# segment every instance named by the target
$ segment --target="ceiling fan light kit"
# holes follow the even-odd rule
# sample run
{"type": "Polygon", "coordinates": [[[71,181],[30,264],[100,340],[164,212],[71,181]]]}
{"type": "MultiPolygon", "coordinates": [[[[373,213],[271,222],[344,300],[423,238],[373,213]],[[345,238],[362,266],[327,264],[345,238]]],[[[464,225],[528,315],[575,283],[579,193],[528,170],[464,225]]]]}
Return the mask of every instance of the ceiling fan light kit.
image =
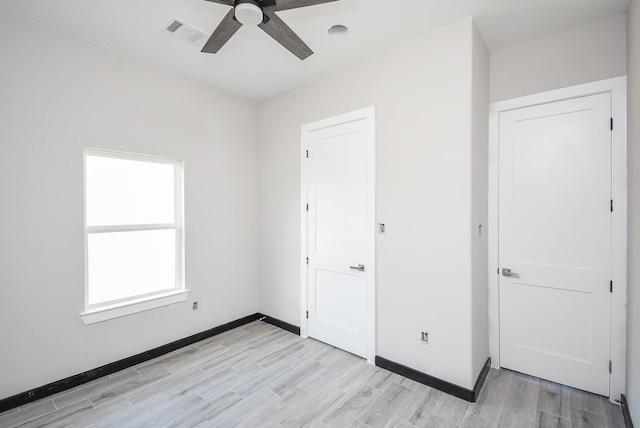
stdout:
{"type": "Polygon", "coordinates": [[[256,26],[261,23],[262,23],[264,18],[262,8],[260,4],[257,0],[239,0],[235,2],[234,10],[234,14],[237,21],[244,25],[251,25],[256,26]]]}
{"type": "Polygon", "coordinates": [[[302,61],[314,53],[306,44],[275,12],[322,4],[340,0],[207,0],[207,1],[233,7],[219,24],[203,47],[202,52],[216,54],[237,31],[243,24],[256,25],[302,61]]]}

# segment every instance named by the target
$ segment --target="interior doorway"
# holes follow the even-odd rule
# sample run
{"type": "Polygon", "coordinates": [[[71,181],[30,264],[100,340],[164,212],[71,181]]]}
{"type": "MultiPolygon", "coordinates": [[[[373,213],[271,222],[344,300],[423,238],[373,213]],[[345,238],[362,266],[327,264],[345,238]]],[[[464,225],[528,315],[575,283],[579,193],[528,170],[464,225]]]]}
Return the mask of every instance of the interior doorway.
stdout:
{"type": "Polygon", "coordinates": [[[301,333],[365,358],[373,363],[375,356],[375,215],[374,168],[375,164],[374,109],[369,108],[314,122],[302,126],[302,209],[301,213],[302,235],[301,247],[303,258],[301,281],[301,333]]]}
{"type": "Polygon", "coordinates": [[[496,103],[491,106],[489,219],[490,349],[493,365],[515,370],[617,399],[624,390],[626,323],[625,319],[626,289],[626,119],[625,78],[618,78],[496,103]]]}

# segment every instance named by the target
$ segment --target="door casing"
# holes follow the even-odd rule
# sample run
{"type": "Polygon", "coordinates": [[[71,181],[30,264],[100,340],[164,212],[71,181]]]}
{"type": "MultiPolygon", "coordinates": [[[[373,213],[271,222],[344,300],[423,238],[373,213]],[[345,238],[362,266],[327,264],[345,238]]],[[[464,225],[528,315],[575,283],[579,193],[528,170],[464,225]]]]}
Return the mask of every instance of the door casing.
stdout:
{"type": "Polygon", "coordinates": [[[489,283],[489,344],[492,366],[500,368],[500,332],[499,279],[498,270],[500,266],[498,241],[499,137],[499,114],[505,111],[600,93],[610,93],[613,122],[612,143],[612,191],[613,203],[611,241],[611,278],[613,282],[613,292],[611,296],[611,335],[610,352],[612,364],[612,370],[610,378],[610,401],[618,401],[625,390],[626,344],[626,295],[627,283],[626,279],[627,223],[627,192],[626,151],[627,137],[626,122],[627,118],[626,105],[626,77],[623,76],[494,103],[490,104],[489,143],[489,211],[488,237],[489,255],[488,259],[489,283]]]}
{"type": "Polygon", "coordinates": [[[308,147],[307,134],[316,130],[363,119],[367,121],[367,142],[368,146],[367,173],[368,188],[367,193],[367,221],[369,232],[367,236],[367,252],[368,264],[366,272],[367,282],[366,310],[367,314],[367,347],[366,356],[368,364],[375,364],[375,274],[376,270],[375,261],[375,157],[375,108],[371,106],[366,108],[302,125],[301,130],[301,198],[300,216],[301,220],[301,260],[300,317],[301,337],[308,337],[308,322],[306,316],[308,308],[308,268],[306,260],[308,252],[308,219],[306,206],[308,199],[308,175],[306,157],[308,147]]]}

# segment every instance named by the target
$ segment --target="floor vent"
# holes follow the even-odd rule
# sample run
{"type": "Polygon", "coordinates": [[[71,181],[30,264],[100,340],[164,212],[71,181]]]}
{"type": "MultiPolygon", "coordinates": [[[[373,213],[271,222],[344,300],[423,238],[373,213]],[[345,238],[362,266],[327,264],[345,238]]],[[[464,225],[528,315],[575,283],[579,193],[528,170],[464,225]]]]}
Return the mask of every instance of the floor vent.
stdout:
{"type": "Polygon", "coordinates": [[[179,38],[187,41],[192,44],[196,44],[207,38],[207,34],[206,33],[184,22],[177,19],[178,18],[174,18],[164,27],[164,31],[165,31],[179,38]]]}

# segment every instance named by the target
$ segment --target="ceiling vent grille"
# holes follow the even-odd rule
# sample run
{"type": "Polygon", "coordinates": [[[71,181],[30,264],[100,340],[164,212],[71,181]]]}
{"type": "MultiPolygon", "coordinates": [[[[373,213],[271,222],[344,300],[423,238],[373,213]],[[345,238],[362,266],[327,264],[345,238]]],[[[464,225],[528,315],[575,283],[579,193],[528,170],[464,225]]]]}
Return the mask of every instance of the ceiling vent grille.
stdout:
{"type": "Polygon", "coordinates": [[[187,41],[192,44],[196,44],[200,42],[205,39],[208,35],[204,32],[184,22],[177,19],[178,18],[174,18],[164,27],[164,31],[174,36],[187,41]]]}

